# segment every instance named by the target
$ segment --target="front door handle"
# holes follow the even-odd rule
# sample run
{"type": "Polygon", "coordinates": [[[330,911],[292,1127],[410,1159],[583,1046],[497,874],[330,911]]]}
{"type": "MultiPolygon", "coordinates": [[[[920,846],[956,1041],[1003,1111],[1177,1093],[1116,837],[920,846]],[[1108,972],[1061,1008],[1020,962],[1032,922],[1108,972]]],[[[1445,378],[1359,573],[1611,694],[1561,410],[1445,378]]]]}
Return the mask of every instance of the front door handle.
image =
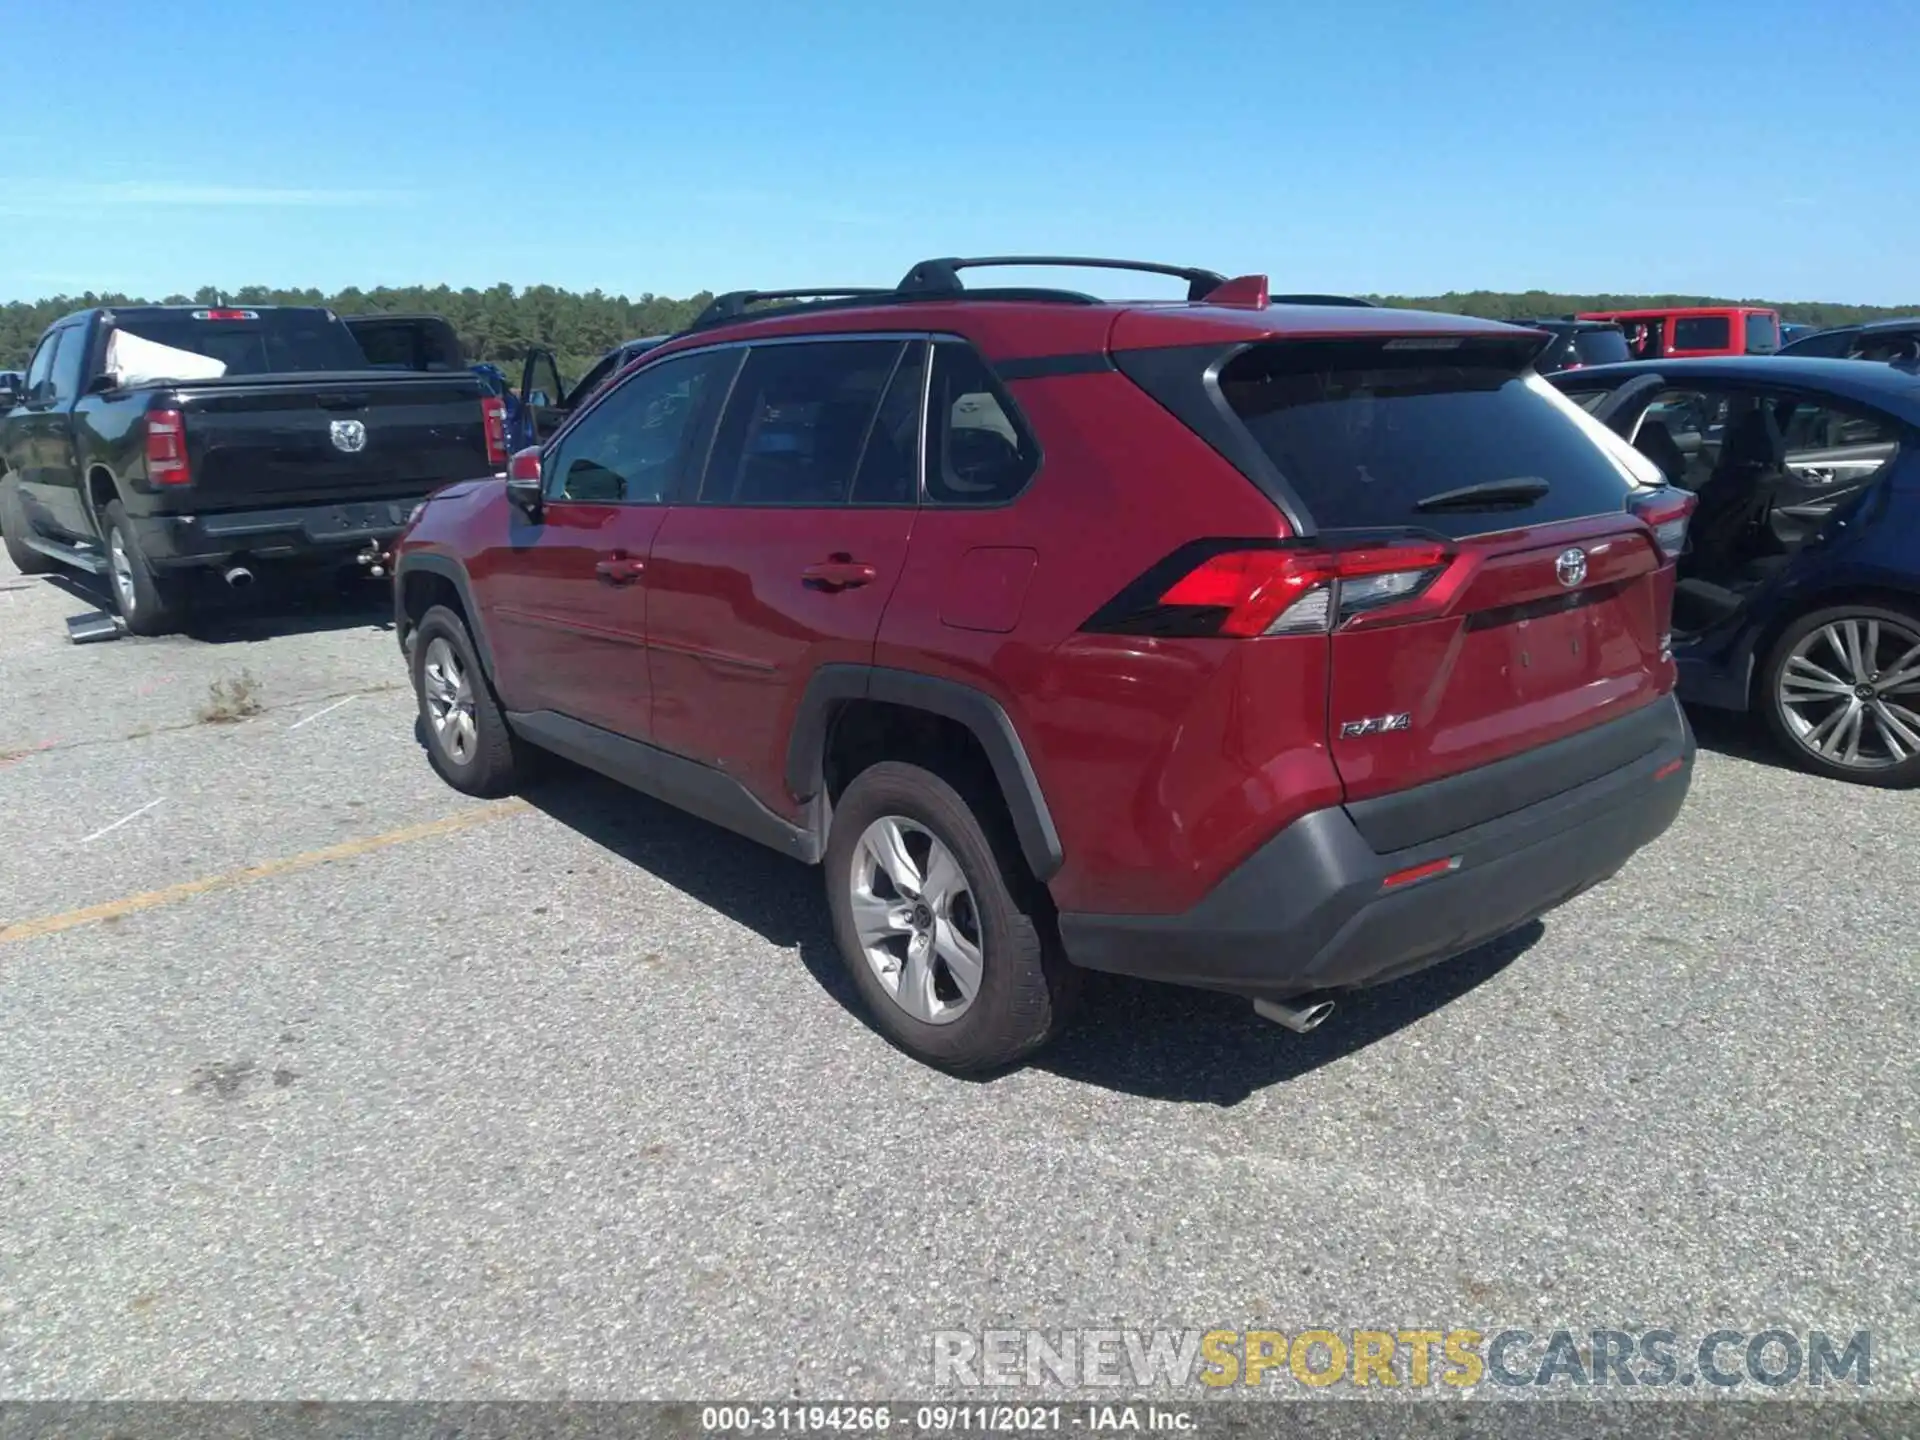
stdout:
{"type": "Polygon", "coordinates": [[[803,582],[810,587],[831,591],[854,588],[871,583],[878,578],[878,570],[872,565],[854,561],[848,555],[835,555],[831,559],[807,566],[802,573],[803,582]]]}
{"type": "Polygon", "coordinates": [[[643,577],[646,562],[639,558],[616,556],[600,560],[595,566],[596,574],[605,582],[616,585],[630,584],[643,577]]]}

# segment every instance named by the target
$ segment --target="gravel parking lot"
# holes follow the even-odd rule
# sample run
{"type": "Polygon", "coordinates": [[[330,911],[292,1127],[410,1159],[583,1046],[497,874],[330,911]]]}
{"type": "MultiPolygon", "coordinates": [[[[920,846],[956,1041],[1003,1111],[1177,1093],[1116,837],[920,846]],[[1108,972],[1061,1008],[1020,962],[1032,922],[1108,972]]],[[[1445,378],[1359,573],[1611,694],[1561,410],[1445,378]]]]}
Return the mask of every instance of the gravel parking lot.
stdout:
{"type": "Polygon", "coordinates": [[[1680,824],[1617,879],[1507,942],[1350,1005],[1311,1037],[1289,1035],[1232,1000],[1119,982],[1096,984],[1082,1025],[1028,1069],[981,1083],[948,1079],[893,1052],[851,1008],[814,872],[579,772],[562,772],[519,801],[473,803],[438,782],[413,739],[413,700],[378,602],[212,617],[192,637],[71,646],[62,620],[89,607],[75,591],[0,564],[0,1393],[15,1397],[883,1397],[930,1390],[930,1331],[980,1328],[1414,1326],[1872,1330],[1877,1393],[1920,1395],[1915,1319],[1920,1257],[1915,799],[1798,776],[1716,724],[1680,824]]]}

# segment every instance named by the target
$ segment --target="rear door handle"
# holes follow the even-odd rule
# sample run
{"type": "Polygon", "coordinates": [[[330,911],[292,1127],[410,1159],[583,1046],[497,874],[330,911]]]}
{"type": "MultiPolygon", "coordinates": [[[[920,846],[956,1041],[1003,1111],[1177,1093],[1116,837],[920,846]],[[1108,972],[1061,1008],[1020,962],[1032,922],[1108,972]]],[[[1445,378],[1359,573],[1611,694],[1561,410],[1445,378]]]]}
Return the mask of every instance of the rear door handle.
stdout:
{"type": "Polygon", "coordinates": [[[803,582],[810,587],[831,591],[854,588],[871,583],[878,578],[878,570],[872,565],[854,561],[848,556],[836,556],[829,560],[809,565],[802,572],[803,582]]]}
{"type": "Polygon", "coordinates": [[[616,585],[630,584],[643,577],[646,562],[639,558],[616,556],[600,560],[595,566],[596,574],[605,582],[616,585]]]}

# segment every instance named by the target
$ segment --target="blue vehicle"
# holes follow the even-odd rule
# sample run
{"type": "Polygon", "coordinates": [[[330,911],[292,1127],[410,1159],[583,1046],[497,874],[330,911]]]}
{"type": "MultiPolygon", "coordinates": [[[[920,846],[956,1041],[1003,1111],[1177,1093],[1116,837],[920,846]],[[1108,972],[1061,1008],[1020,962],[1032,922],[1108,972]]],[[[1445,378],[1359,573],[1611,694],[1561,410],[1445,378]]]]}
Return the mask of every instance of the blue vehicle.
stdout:
{"type": "Polygon", "coordinates": [[[571,412],[600,389],[613,375],[670,337],[663,335],[631,339],[609,350],[571,388],[565,384],[552,350],[534,347],[525,358],[520,392],[510,410],[510,434],[513,450],[540,443],[553,433],[571,412]]]}
{"type": "Polygon", "coordinates": [[[1838,358],[1887,362],[1920,358],[1920,317],[1909,316],[1838,326],[1799,337],[1778,353],[1783,355],[1838,358]]]}
{"type": "Polygon", "coordinates": [[[1549,380],[1698,498],[1676,584],[1672,639],[1683,699],[1698,705],[1759,713],[1788,755],[1814,773],[1862,784],[1904,788],[1920,783],[1920,367],[1818,358],[1736,357],[1634,362],[1558,373],[1549,380]]]}

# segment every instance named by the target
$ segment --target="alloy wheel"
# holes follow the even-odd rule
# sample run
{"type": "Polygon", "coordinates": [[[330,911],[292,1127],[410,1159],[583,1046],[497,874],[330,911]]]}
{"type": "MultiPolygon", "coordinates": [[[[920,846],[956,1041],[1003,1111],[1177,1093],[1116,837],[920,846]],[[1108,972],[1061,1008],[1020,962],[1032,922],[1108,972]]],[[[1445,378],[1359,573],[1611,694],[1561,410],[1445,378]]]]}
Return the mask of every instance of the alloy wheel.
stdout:
{"type": "Polygon", "coordinates": [[[1811,754],[1828,763],[1861,771],[1885,769],[1920,756],[1920,629],[1876,616],[1839,618],[1809,632],[1793,647],[1781,669],[1776,699],[1789,734],[1811,754]]]}
{"type": "Polygon", "coordinates": [[[863,957],[892,1000],[917,1021],[939,1025],[957,1021],[977,999],[983,975],[982,930],[972,888],[952,851],[922,824],[891,814],[869,824],[853,850],[850,879],[853,921],[863,957]]]}
{"type": "Polygon", "coordinates": [[[111,577],[116,600],[123,615],[132,615],[137,607],[137,595],[133,570],[122,533],[117,527],[109,532],[109,560],[111,577]]]}
{"type": "Polygon", "coordinates": [[[471,682],[454,647],[443,636],[435,636],[429,643],[422,667],[422,692],[430,723],[444,754],[455,764],[465,765],[473,758],[477,744],[477,727],[471,682]]]}

